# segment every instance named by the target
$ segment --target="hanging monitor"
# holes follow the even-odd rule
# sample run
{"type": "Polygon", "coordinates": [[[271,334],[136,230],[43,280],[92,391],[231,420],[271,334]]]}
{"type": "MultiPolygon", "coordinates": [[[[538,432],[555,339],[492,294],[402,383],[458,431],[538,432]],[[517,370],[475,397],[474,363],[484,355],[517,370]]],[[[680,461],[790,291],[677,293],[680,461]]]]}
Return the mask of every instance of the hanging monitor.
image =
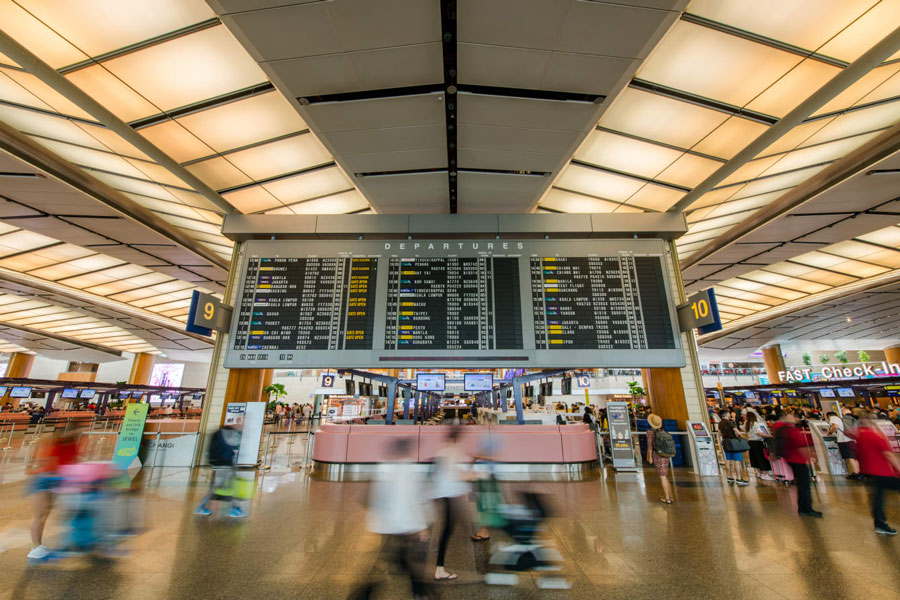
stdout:
{"type": "Polygon", "coordinates": [[[442,373],[416,373],[416,386],[418,391],[445,391],[445,375],[442,373]]]}
{"type": "Polygon", "coordinates": [[[493,389],[493,375],[489,373],[464,373],[464,390],[469,391],[489,391],[493,389]]]}
{"type": "Polygon", "coordinates": [[[93,399],[96,393],[96,389],[82,389],[79,394],[79,398],[88,400],[93,399]]]}
{"type": "Polygon", "coordinates": [[[29,398],[31,394],[32,388],[30,387],[18,387],[12,387],[9,393],[9,398],[29,398]]]}
{"type": "Polygon", "coordinates": [[[79,389],[75,388],[68,388],[63,390],[60,396],[63,399],[73,399],[78,398],[79,393],[79,389]]]}
{"type": "Polygon", "coordinates": [[[119,391],[116,397],[120,400],[130,399],[131,397],[131,392],[129,391],[119,391]]]}
{"type": "Polygon", "coordinates": [[[839,397],[851,398],[856,396],[852,388],[837,388],[837,392],[839,397]]]}
{"type": "Polygon", "coordinates": [[[820,397],[827,398],[834,398],[835,396],[835,390],[831,388],[823,388],[818,391],[820,392],[819,393],[820,397]]]}

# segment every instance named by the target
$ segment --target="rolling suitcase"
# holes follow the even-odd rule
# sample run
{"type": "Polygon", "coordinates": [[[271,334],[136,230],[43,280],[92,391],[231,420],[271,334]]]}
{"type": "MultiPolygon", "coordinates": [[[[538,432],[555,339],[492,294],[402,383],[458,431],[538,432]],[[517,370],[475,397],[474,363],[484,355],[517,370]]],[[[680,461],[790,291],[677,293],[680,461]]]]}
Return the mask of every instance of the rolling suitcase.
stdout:
{"type": "Polygon", "coordinates": [[[767,438],[765,441],[765,454],[771,465],[773,475],[777,481],[786,485],[790,484],[794,479],[792,467],[782,458],[775,456],[774,449],[775,444],[773,438],[767,438]]]}

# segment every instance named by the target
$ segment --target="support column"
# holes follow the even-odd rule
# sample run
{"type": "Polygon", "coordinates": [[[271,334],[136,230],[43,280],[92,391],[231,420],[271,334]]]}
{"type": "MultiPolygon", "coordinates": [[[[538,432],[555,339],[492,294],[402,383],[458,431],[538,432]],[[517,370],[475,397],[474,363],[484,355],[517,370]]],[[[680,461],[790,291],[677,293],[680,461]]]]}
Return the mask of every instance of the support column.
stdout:
{"type": "MultiPolygon", "coordinates": [[[[265,369],[256,369],[238,368],[240,369],[229,369],[224,398],[224,407],[231,403],[256,402],[261,401],[265,369]]],[[[222,410],[219,421],[220,428],[224,423],[226,411],[222,410]]]]}
{"type": "Polygon", "coordinates": [[[262,391],[263,390],[272,383],[274,375],[274,369],[262,369],[263,374],[261,388],[260,401],[267,402],[267,404],[269,400],[269,396],[262,391]]]}
{"type": "Polygon", "coordinates": [[[665,419],[676,419],[679,430],[684,430],[685,421],[689,419],[685,393],[685,389],[681,374],[681,368],[648,368],[642,369],[642,373],[653,414],[654,413],[665,419]]]}
{"type": "Polygon", "coordinates": [[[148,385],[149,383],[155,358],[155,355],[146,353],[135,354],[131,370],[127,383],[131,385],[148,385]]]}
{"type": "MultiPolygon", "coordinates": [[[[884,349],[885,361],[890,365],[900,365],[900,346],[892,346],[884,349]]],[[[896,372],[900,372],[899,368],[896,372]]],[[[892,372],[894,372],[892,368],[892,372]]]]}
{"type": "Polygon", "coordinates": [[[762,348],[763,357],[767,374],[770,384],[782,383],[783,381],[779,373],[786,370],[781,347],[778,343],[774,345],[762,348]]]}
{"type": "MultiPolygon", "coordinates": [[[[10,356],[5,377],[12,378],[25,378],[29,377],[34,361],[35,355],[18,352],[14,352],[10,356]]],[[[11,398],[7,395],[13,386],[7,386],[7,391],[0,400],[0,405],[4,405],[10,401],[14,407],[18,407],[21,401],[19,398],[11,398]]]]}
{"type": "Polygon", "coordinates": [[[405,420],[409,418],[409,414],[411,397],[411,390],[408,386],[403,389],[403,400],[404,404],[403,413],[403,419],[405,420]]]}

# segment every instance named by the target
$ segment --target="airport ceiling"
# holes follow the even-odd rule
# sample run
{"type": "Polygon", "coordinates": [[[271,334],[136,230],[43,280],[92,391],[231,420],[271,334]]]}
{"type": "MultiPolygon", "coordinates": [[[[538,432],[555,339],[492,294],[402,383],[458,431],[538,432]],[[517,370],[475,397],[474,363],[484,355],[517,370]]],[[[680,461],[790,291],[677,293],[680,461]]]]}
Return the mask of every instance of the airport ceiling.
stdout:
{"type": "Polygon", "coordinates": [[[819,336],[899,342],[900,334],[891,324],[900,265],[900,0],[265,0],[0,0],[0,184],[0,350],[63,351],[80,347],[102,352],[174,352],[209,348],[210,340],[182,332],[192,289],[222,293],[233,248],[219,228],[227,213],[307,214],[370,213],[686,212],[691,229],[676,242],[688,290],[715,286],[726,328],[700,341],[709,347],[754,349],[769,342],[819,336]],[[827,316],[832,329],[816,329],[814,321],[827,316]]]}

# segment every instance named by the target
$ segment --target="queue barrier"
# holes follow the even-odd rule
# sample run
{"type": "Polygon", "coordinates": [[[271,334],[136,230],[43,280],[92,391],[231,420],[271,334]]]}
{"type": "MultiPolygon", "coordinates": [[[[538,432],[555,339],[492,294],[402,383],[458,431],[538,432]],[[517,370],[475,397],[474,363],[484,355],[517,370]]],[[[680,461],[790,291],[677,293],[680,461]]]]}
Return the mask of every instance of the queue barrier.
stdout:
{"type": "MultiPolygon", "coordinates": [[[[296,443],[292,438],[298,436],[305,436],[304,445],[304,451],[301,457],[302,461],[299,465],[302,468],[310,468],[312,461],[312,448],[315,435],[315,431],[269,431],[266,435],[266,440],[264,448],[263,457],[259,468],[265,470],[271,470],[279,444],[277,439],[286,437],[289,438],[286,444],[291,450],[296,443]],[[276,438],[275,444],[272,444],[272,437],[276,438]],[[270,454],[270,447],[272,451],[270,454]]],[[[293,455],[292,451],[288,453],[288,467],[293,455]]]]}

